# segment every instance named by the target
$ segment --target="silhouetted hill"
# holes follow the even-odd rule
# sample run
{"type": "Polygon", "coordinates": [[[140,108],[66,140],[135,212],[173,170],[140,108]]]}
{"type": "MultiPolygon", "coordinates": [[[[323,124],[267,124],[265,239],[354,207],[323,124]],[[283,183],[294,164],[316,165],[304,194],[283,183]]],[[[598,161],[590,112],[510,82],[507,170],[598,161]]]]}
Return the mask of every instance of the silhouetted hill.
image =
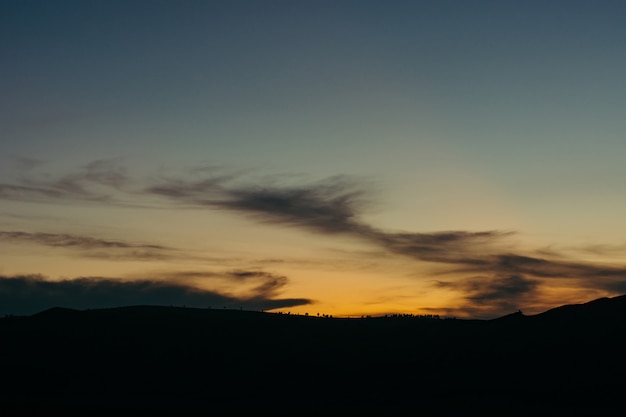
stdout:
{"type": "Polygon", "coordinates": [[[526,316],[520,311],[512,313],[506,315],[492,320],[499,321],[506,321],[508,322],[513,321],[517,321],[526,319],[526,316]]]}
{"type": "Polygon", "coordinates": [[[620,316],[625,317],[626,313],[626,295],[609,298],[601,298],[582,304],[578,304],[566,305],[558,307],[537,315],[537,317],[543,320],[614,320],[620,316]]]}
{"type": "Polygon", "coordinates": [[[54,307],[49,309],[48,309],[35,314],[32,317],[52,319],[57,320],[62,319],[66,319],[70,317],[81,313],[79,310],[72,309],[60,307],[54,307]]]}
{"type": "Polygon", "coordinates": [[[0,412],[3,416],[18,412],[61,413],[68,415],[268,415],[329,416],[363,415],[382,416],[407,415],[598,415],[626,411],[621,399],[626,375],[624,296],[573,306],[566,306],[531,317],[516,313],[494,320],[444,320],[403,317],[355,319],[334,319],[247,311],[145,306],[80,311],[56,308],[28,317],[0,319],[0,412]]]}

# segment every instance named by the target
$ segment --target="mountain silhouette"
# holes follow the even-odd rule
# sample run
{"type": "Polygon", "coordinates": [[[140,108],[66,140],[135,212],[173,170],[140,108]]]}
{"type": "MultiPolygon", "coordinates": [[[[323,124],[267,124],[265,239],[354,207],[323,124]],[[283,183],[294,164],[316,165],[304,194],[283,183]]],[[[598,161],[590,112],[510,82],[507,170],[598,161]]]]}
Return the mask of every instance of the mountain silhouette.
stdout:
{"type": "Polygon", "coordinates": [[[327,318],[235,310],[148,306],[138,306],[92,310],[50,309],[28,317],[8,317],[0,320],[0,414],[4,416],[36,414],[95,415],[296,415],[301,416],[508,415],[589,415],[624,413],[626,407],[621,400],[626,372],[626,342],[622,339],[626,329],[626,296],[620,296],[556,308],[530,317],[518,312],[493,320],[455,320],[401,316],[355,319],[327,318]]]}
{"type": "Polygon", "coordinates": [[[73,309],[61,307],[55,307],[42,311],[33,315],[33,317],[45,317],[51,319],[58,319],[56,320],[66,319],[75,315],[80,314],[80,310],[73,309]]]}
{"type": "Polygon", "coordinates": [[[536,315],[543,320],[561,320],[565,321],[580,320],[610,320],[626,315],[626,295],[609,298],[601,298],[582,304],[574,304],[561,306],[536,315]]]}

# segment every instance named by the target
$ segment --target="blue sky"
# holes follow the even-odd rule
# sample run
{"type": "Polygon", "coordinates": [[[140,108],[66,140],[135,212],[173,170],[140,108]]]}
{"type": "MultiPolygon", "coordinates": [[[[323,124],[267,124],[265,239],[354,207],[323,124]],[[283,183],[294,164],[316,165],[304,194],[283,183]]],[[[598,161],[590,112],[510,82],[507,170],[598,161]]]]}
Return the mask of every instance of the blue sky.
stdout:
{"type": "Polygon", "coordinates": [[[292,308],[324,310],[338,314],[441,311],[462,315],[497,315],[515,307],[538,310],[554,305],[618,293],[625,261],[626,201],[626,49],[626,6],[620,1],[332,1],[108,1],[4,1],[0,6],[0,92],[0,225],[2,230],[0,272],[7,280],[36,275],[46,282],[89,277],[116,281],[168,281],[193,269],[195,278],[184,285],[243,301],[254,296],[233,271],[252,271],[254,279],[282,276],[280,291],[265,296],[312,301],[292,308]],[[396,235],[495,232],[503,234],[486,249],[471,238],[461,250],[579,265],[578,271],[499,270],[492,264],[477,272],[399,248],[396,235]],[[170,256],[154,261],[96,257],[52,243],[49,235],[80,237],[193,252],[195,261],[170,256]],[[339,211],[343,218],[340,232],[310,218],[329,215],[336,228],[339,211]],[[592,265],[609,274],[594,281],[583,270],[592,265]],[[487,301],[471,292],[479,287],[495,298],[487,301]],[[224,261],[199,262],[207,254],[224,261]]]}

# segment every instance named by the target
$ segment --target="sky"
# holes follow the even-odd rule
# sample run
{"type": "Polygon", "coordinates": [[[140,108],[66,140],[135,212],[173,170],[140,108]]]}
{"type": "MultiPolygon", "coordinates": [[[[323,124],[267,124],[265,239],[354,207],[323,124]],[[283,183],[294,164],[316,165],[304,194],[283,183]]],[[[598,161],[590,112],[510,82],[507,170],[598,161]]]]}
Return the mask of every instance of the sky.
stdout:
{"type": "Polygon", "coordinates": [[[206,1],[110,0],[52,1],[2,0],[0,8],[0,314],[30,314],[55,306],[84,309],[140,304],[242,309],[341,316],[397,314],[435,314],[458,317],[493,318],[519,310],[532,315],[556,306],[626,293],[626,4],[622,1],[367,1],[206,1]]]}

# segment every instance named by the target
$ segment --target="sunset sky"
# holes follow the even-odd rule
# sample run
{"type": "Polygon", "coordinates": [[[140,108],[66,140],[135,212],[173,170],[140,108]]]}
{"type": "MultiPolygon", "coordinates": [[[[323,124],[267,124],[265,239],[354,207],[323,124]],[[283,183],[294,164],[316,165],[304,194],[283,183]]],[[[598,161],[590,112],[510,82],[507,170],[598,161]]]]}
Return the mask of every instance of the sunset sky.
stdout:
{"type": "Polygon", "coordinates": [[[369,1],[365,0],[307,1],[49,1],[7,0],[0,2],[0,314],[30,314],[57,305],[81,309],[133,304],[160,304],[352,316],[403,313],[492,318],[521,309],[529,315],[556,306],[626,293],[626,1],[369,1]]]}

